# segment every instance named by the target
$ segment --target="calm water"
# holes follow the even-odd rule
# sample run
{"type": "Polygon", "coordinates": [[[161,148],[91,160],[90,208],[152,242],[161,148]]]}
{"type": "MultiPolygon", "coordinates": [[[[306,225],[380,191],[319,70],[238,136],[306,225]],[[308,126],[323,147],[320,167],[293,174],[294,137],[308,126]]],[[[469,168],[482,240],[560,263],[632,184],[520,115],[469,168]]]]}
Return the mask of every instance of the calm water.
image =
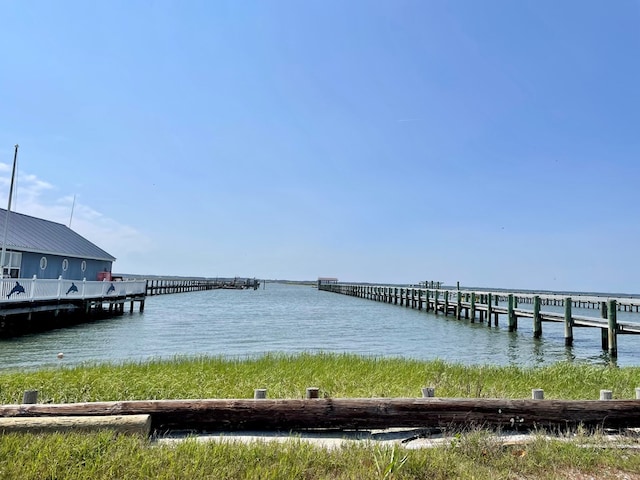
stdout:
{"type": "MultiPolygon", "coordinates": [[[[518,332],[510,333],[506,331],[506,319],[501,318],[498,328],[405,308],[316,290],[312,287],[267,284],[266,288],[254,291],[219,290],[148,297],[143,314],[137,312],[93,323],[0,342],[0,368],[8,369],[92,363],[134,361],[179,356],[212,355],[243,357],[272,352],[347,352],[376,356],[389,356],[428,360],[437,359],[468,364],[511,364],[525,366],[541,365],[567,360],[604,364],[609,362],[608,356],[600,350],[600,329],[574,328],[575,344],[572,349],[564,348],[563,324],[543,323],[543,339],[532,339],[532,320],[520,318],[518,332]],[[56,360],[57,352],[64,352],[64,360],[56,360]]],[[[640,336],[619,335],[619,365],[640,365],[640,336]]],[[[574,314],[599,316],[599,311],[574,309],[574,314]]],[[[620,321],[632,315],[621,313],[620,321]]],[[[554,309],[543,305],[543,310],[554,309]]]]}

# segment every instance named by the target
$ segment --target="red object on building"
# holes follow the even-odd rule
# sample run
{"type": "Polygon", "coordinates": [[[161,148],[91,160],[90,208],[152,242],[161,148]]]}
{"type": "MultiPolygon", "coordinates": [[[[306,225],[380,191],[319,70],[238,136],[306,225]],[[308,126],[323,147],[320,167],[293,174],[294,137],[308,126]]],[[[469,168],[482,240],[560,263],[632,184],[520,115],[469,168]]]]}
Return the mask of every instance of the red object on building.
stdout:
{"type": "Polygon", "coordinates": [[[97,276],[97,280],[100,281],[111,281],[111,272],[103,271],[105,272],[98,272],[97,276]]]}

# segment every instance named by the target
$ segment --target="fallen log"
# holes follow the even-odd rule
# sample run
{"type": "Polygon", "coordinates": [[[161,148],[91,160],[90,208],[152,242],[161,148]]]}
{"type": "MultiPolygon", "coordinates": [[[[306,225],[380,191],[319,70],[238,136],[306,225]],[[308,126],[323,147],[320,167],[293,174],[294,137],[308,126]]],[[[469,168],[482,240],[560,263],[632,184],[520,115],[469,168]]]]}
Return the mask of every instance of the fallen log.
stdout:
{"type": "Polygon", "coordinates": [[[10,417],[0,418],[0,432],[4,433],[17,432],[42,433],[65,432],[91,432],[101,430],[108,430],[118,433],[148,436],[151,431],[151,415],[119,415],[117,416],[64,416],[42,417],[10,417]]]}
{"type": "Polygon", "coordinates": [[[327,398],[321,399],[258,399],[150,400],[61,404],[0,405],[0,417],[90,416],[103,415],[126,415],[147,414],[151,416],[151,428],[156,431],[176,429],[201,431],[252,430],[343,429],[359,429],[405,427],[441,428],[474,426],[496,428],[565,428],[583,425],[588,427],[619,428],[640,427],[640,400],[542,400],[496,399],[402,398],[327,398]]]}

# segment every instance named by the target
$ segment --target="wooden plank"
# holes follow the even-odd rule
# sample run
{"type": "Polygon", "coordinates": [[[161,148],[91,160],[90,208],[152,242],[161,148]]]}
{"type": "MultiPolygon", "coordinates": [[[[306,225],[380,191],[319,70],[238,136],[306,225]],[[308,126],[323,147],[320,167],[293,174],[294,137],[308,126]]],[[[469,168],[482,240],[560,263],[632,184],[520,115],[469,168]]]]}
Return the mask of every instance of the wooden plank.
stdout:
{"type": "Polygon", "coordinates": [[[543,427],[562,428],[583,425],[588,427],[617,428],[640,427],[640,400],[542,400],[484,399],[406,398],[354,398],[322,399],[259,399],[155,400],[66,404],[0,405],[0,417],[36,417],[122,415],[151,415],[152,429],[161,431],[173,429],[206,430],[249,430],[253,429],[276,430],[327,428],[456,427],[480,426],[506,428],[513,427],[543,427]]]}
{"type": "Polygon", "coordinates": [[[0,418],[0,432],[6,433],[13,432],[43,433],[64,432],[90,432],[100,430],[110,430],[118,433],[133,434],[148,436],[151,431],[151,416],[147,414],[138,414],[135,415],[76,416],[25,417],[10,417],[0,418]]]}

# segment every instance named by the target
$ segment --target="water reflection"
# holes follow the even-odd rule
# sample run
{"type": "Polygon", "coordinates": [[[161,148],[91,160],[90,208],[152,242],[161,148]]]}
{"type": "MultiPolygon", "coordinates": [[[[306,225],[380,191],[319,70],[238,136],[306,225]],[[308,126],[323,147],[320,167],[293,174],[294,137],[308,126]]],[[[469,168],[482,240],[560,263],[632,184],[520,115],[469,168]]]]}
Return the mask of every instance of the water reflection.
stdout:
{"type": "Polygon", "coordinates": [[[544,340],[540,339],[532,338],[532,354],[534,366],[540,366],[546,363],[545,359],[544,348],[544,340]]]}

